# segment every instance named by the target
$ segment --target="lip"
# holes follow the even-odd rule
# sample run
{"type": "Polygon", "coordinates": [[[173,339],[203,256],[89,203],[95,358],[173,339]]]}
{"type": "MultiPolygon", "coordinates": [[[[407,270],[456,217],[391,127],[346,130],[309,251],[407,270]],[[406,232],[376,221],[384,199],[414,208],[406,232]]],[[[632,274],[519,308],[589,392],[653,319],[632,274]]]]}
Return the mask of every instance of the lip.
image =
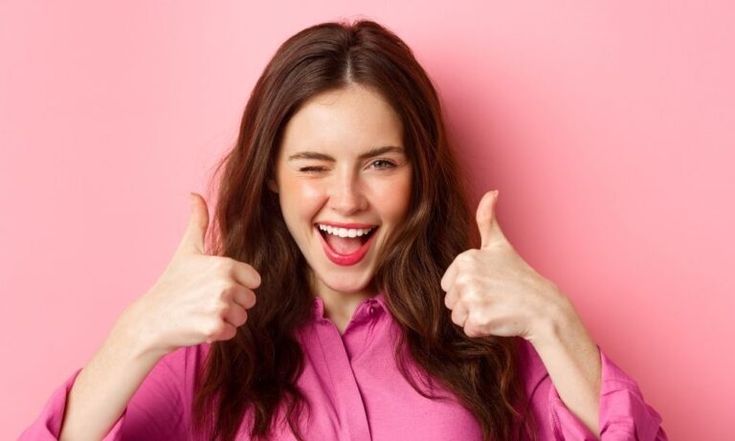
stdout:
{"type": "MultiPolygon", "coordinates": [[[[325,253],[331,262],[341,266],[351,266],[361,261],[368,251],[376,235],[374,231],[365,243],[361,245],[361,247],[353,253],[348,255],[339,254],[329,246],[325,239],[320,232],[318,226],[315,225],[314,229],[320,240],[325,253]]],[[[365,228],[363,227],[349,227],[352,228],[365,228]]]]}

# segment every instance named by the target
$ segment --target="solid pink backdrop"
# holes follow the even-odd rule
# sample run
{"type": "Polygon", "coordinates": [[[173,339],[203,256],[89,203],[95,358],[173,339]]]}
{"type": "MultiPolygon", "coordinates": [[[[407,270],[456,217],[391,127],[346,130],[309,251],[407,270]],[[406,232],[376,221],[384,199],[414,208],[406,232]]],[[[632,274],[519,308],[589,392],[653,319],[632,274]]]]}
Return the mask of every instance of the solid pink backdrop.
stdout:
{"type": "Polygon", "coordinates": [[[638,380],[645,397],[663,416],[663,425],[671,439],[727,439],[735,402],[734,358],[731,350],[734,327],[733,178],[735,135],[735,38],[730,28],[735,8],[723,1],[682,5],[677,2],[476,2],[308,2],[265,3],[225,2],[128,2],[111,6],[91,2],[4,2],[0,3],[0,239],[1,328],[2,344],[0,439],[12,439],[35,418],[54,389],[94,353],[122,309],[152,284],[167,264],[189,216],[188,191],[206,192],[206,180],[216,159],[234,143],[242,110],[257,77],[282,40],[309,25],[336,19],[373,18],[393,30],[411,46],[439,89],[450,132],[475,184],[474,205],[485,190],[499,188],[498,218],[504,231],[521,255],[544,276],[556,282],[573,300],[594,338],[618,364],[638,380]]]}

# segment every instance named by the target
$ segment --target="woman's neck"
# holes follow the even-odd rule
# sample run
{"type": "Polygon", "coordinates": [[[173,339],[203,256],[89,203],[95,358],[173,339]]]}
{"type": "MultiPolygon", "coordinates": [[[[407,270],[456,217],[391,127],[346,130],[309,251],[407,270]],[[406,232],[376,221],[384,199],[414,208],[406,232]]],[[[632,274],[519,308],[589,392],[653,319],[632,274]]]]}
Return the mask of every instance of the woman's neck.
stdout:
{"type": "Polygon", "coordinates": [[[341,292],[332,289],[320,281],[315,281],[312,285],[312,293],[322,299],[324,307],[324,317],[330,319],[337,327],[341,335],[346,327],[358,306],[363,301],[368,298],[374,297],[378,292],[371,284],[362,290],[354,292],[341,292]]]}

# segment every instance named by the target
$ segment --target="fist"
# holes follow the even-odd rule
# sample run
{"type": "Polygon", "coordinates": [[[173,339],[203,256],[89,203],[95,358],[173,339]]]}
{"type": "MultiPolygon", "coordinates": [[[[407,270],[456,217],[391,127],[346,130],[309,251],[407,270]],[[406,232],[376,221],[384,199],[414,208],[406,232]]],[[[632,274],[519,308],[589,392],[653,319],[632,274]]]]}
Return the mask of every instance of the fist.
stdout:
{"type": "Polygon", "coordinates": [[[540,275],[518,255],[502,231],[495,214],[498,191],[485,193],[477,208],[476,219],[481,238],[481,249],[470,249],[458,255],[447,269],[441,281],[441,286],[445,293],[445,306],[450,309],[452,322],[463,328],[465,334],[471,337],[479,337],[492,335],[505,336],[519,336],[531,341],[542,330],[566,301],[554,284],[540,275]]]}
{"type": "Polygon", "coordinates": [[[205,254],[205,235],[209,221],[206,201],[199,194],[191,193],[191,214],[187,228],[171,260],[163,273],[151,289],[126,310],[124,322],[139,332],[147,350],[166,354],[180,347],[231,339],[236,335],[237,328],[245,323],[248,317],[247,310],[255,306],[256,298],[254,291],[261,283],[260,274],[251,266],[228,257],[212,256],[205,254]]]}

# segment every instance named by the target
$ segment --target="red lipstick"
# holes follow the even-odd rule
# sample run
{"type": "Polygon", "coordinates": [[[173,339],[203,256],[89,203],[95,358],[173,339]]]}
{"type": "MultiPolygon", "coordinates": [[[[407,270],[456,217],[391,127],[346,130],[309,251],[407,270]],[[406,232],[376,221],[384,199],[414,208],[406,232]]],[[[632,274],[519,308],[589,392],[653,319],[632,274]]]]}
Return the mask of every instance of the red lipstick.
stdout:
{"type": "MultiPolygon", "coordinates": [[[[370,247],[375,234],[371,233],[366,242],[358,249],[353,253],[346,255],[340,254],[331,248],[319,230],[317,225],[315,228],[320,239],[325,253],[331,262],[341,266],[351,266],[361,261],[366,254],[370,247]]],[[[331,223],[327,225],[341,226],[339,224],[335,225],[331,223]]],[[[365,227],[349,227],[352,228],[367,228],[365,227]]],[[[348,228],[343,226],[342,226],[342,228],[348,228]]],[[[368,229],[371,226],[367,226],[368,229]]]]}

